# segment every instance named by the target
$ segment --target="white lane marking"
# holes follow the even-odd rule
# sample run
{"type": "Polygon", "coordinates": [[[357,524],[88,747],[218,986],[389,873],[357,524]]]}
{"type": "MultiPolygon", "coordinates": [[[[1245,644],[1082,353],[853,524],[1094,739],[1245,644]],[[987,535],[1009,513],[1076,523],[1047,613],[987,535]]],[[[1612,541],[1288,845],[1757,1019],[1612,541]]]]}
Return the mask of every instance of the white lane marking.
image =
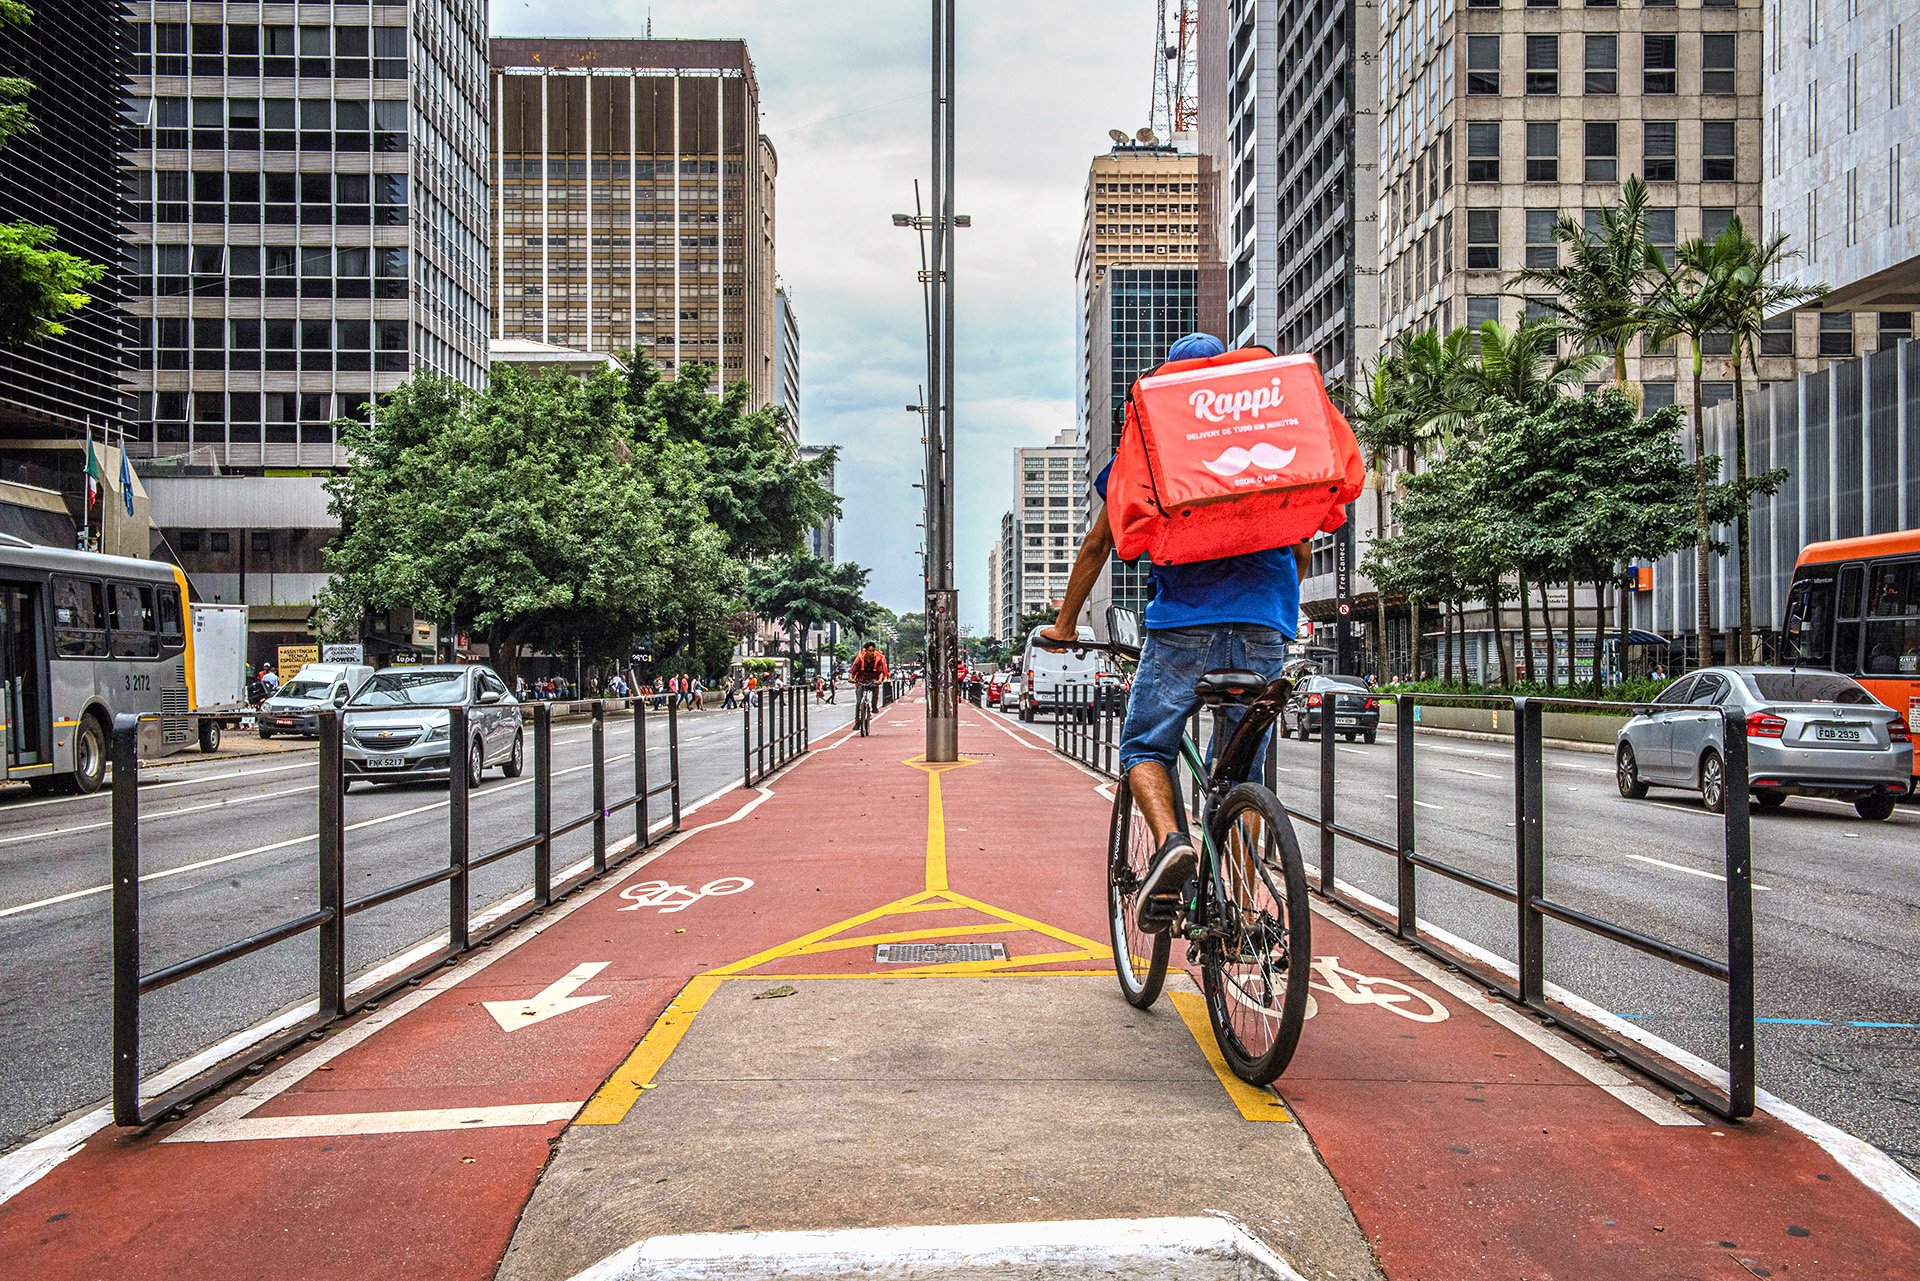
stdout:
{"type": "Polygon", "coordinates": [[[241,1100],[227,1100],[208,1113],[198,1125],[193,1142],[215,1142],[385,1134],[535,1125],[569,1121],[581,1106],[580,1102],[528,1104],[347,1114],[260,1117],[234,1114],[231,1105],[241,1100]]]}
{"type": "Polygon", "coordinates": [[[1446,771],[1487,779],[1498,779],[1503,776],[1455,766],[1448,766],[1446,771]]]}
{"type": "Polygon", "coordinates": [[[1416,798],[1413,802],[1414,806],[1435,810],[1442,810],[1447,807],[1438,804],[1423,801],[1416,798]]]}
{"type": "MultiPolygon", "coordinates": [[[[301,761],[293,764],[235,771],[167,782],[145,783],[141,785],[141,793],[177,788],[237,778],[245,778],[294,770],[312,768],[312,762],[301,761]]],[[[47,806],[92,801],[108,801],[109,793],[104,791],[83,795],[72,795],[11,802],[0,802],[0,817],[20,811],[47,806]]]]}
{"type": "MultiPolygon", "coordinates": [[[[1656,1124],[1664,1126],[1699,1126],[1703,1122],[1555,1032],[1538,1024],[1408,948],[1395,946],[1390,953],[1393,959],[1454,996],[1466,1007],[1477,1011],[1656,1124]]],[[[1312,905],[1317,914],[1372,947],[1387,952],[1388,947],[1378,935],[1347,919],[1345,914],[1315,901],[1312,905]]],[[[1389,909],[1383,901],[1336,880],[1342,890],[1375,905],[1377,909],[1389,909]]]]}
{"type": "MultiPolygon", "coordinates": [[[[1721,874],[1700,870],[1650,857],[1629,853],[1626,857],[1643,863],[1680,873],[1724,883],[1727,878],[1721,874]]],[[[1768,891],[1772,887],[1755,883],[1752,888],[1757,891],[1768,891]]]]}
{"type": "MultiPolygon", "coordinates": [[[[279,798],[317,790],[317,783],[289,789],[202,803],[174,809],[141,813],[141,822],[214,810],[279,798]]],[[[16,835],[0,838],[0,846],[103,829],[112,827],[111,820],[16,835]]]]}

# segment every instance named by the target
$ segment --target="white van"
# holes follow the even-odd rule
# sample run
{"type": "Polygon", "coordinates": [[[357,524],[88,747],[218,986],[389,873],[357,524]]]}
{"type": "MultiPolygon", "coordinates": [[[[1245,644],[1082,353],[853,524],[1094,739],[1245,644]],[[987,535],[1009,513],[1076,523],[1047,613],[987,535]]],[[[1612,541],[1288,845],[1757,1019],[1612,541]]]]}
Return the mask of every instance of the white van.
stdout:
{"type": "Polygon", "coordinates": [[[293,678],[284,682],[277,692],[262,703],[257,720],[259,737],[272,738],[276,734],[318,736],[318,712],[341,704],[358,692],[374,673],[372,666],[310,663],[303,666],[293,678]]]}
{"type": "MultiPolygon", "coordinates": [[[[1036,642],[1037,630],[1028,637],[1021,661],[1021,684],[1019,698],[1019,713],[1021,721],[1032,722],[1042,710],[1058,712],[1070,698],[1066,687],[1075,686],[1089,687],[1078,694],[1078,702],[1089,707],[1093,696],[1091,689],[1097,682],[1099,669],[1098,652],[1078,649],[1050,650],[1036,642]]],[[[1082,626],[1076,630],[1080,639],[1090,641],[1097,639],[1091,627],[1082,626]]]]}

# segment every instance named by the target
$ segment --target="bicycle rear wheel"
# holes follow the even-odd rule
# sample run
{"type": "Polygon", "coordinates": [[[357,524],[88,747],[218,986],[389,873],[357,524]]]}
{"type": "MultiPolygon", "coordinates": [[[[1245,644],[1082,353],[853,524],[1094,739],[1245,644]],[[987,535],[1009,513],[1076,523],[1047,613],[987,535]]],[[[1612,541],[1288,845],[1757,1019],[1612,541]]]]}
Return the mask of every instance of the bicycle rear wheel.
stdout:
{"type": "Polygon", "coordinates": [[[1137,892],[1155,852],[1150,826],[1132,801],[1129,783],[1123,776],[1117,783],[1110,827],[1108,886],[1111,937],[1116,974],[1127,1002],[1142,1010],[1152,1005],[1163,988],[1171,943],[1170,933],[1147,934],[1136,923],[1137,892]]]}
{"type": "Polygon", "coordinates": [[[1266,1085],[1281,1074],[1295,1051],[1304,1019],[1310,973],[1310,911],[1300,849],[1284,808],[1268,788],[1248,783],[1234,787],[1215,814],[1210,830],[1218,863],[1207,891],[1217,897],[1209,910],[1209,922],[1219,928],[1202,951],[1201,968],[1210,1019],[1225,1060],[1237,1076],[1255,1085],[1266,1085]]]}

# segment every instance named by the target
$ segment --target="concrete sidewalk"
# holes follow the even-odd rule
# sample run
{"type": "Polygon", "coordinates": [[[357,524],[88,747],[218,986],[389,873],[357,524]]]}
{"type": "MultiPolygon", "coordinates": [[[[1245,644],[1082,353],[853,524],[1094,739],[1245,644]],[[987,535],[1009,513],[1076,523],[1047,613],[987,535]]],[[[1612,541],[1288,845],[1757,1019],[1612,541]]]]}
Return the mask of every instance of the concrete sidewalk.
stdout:
{"type": "Polygon", "coordinates": [[[0,1277],[94,1277],[565,1278],[641,1239],[686,1234],[1235,1216],[1304,1276],[1324,1278],[1912,1277],[1920,1274],[1920,1230],[1884,1196],[1795,1127],[1767,1115],[1740,1125],[1715,1124],[1339,913],[1316,914],[1311,1021],[1278,1093],[1250,1089],[1224,1072],[1193,985],[1180,976],[1150,1013],[1124,1005],[1110,975],[1102,860],[1110,792],[1025,731],[966,707],[961,764],[931,767],[918,760],[923,710],[917,700],[884,709],[870,739],[843,732],[759,789],[734,791],[689,820],[689,834],[599,888],[179,1122],[139,1134],[107,1131],[0,1207],[0,1277]],[[931,943],[1003,945],[1004,957],[897,956],[931,943]]]}

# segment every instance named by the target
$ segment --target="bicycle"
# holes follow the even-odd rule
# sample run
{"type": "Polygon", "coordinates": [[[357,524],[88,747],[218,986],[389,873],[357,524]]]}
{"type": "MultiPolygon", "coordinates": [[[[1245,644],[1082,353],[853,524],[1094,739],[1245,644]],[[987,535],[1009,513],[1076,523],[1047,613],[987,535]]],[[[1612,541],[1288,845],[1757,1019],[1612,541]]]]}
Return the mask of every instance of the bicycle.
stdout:
{"type": "MultiPolygon", "coordinates": [[[[1310,909],[1300,846],[1284,808],[1271,790],[1249,779],[1264,740],[1291,692],[1291,682],[1247,671],[1215,670],[1201,676],[1195,692],[1212,717],[1211,753],[1203,754],[1191,735],[1183,735],[1175,776],[1175,807],[1185,828],[1185,794],[1195,797],[1198,871],[1181,893],[1182,905],[1166,933],[1148,934],[1137,927],[1137,893],[1157,849],[1123,773],[1116,787],[1109,835],[1108,892],[1115,969],[1124,997],[1134,1007],[1147,1010],[1162,992],[1174,938],[1186,939],[1189,964],[1198,964],[1209,1018],[1223,1057],[1237,1077],[1261,1087],[1278,1077],[1294,1055],[1305,1018],[1312,967],[1310,909]],[[1225,716],[1230,704],[1247,708],[1237,728],[1226,738],[1225,716]]],[[[1120,643],[1081,645],[1136,656],[1138,651],[1120,643]]]]}
{"type": "Polygon", "coordinates": [[[877,684],[870,682],[862,682],[857,686],[855,722],[858,734],[862,736],[869,736],[874,709],[874,702],[877,695],[877,684]]]}

